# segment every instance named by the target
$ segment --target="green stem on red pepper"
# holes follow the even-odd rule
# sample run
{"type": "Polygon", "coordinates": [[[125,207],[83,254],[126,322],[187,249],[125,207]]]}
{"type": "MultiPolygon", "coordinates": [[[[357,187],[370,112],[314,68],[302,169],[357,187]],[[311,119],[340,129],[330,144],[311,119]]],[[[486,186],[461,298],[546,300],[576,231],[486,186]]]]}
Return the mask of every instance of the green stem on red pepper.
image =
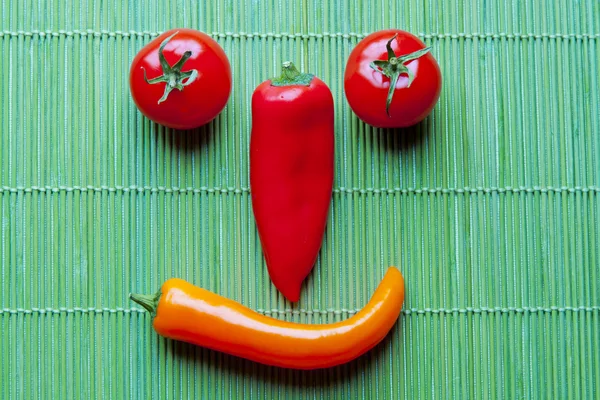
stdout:
{"type": "Polygon", "coordinates": [[[271,85],[276,86],[281,86],[300,85],[309,86],[313,79],[315,75],[300,72],[291,61],[287,61],[282,64],[282,72],[281,76],[277,78],[273,78],[271,81],[271,85]]]}

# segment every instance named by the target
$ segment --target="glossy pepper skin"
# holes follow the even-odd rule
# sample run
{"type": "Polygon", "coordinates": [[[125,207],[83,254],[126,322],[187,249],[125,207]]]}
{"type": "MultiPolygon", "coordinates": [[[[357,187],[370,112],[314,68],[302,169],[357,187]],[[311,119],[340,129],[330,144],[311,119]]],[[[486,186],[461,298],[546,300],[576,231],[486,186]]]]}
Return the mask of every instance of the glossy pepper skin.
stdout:
{"type": "Polygon", "coordinates": [[[170,279],[164,283],[159,293],[155,296],[131,295],[133,299],[155,314],[153,325],[157,333],[166,337],[194,344],[248,359],[267,365],[296,369],[314,369],[331,367],[348,362],[360,356],[378,344],[393,327],[400,314],[404,299],[404,280],[398,268],[390,267],[366,306],[349,319],[331,324],[302,324],[285,321],[262,315],[234,301],[200,288],[180,279],[170,279]]]}
{"type": "Polygon", "coordinates": [[[334,104],[331,92],[324,82],[310,74],[302,74],[288,61],[283,67],[283,77],[265,81],[256,88],[252,98],[252,128],[250,144],[250,183],[253,210],[267,266],[272,282],[287,299],[293,302],[298,301],[302,282],[311,270],[317,258],[325,230],[331,198],[334,175],[334,104]]]}

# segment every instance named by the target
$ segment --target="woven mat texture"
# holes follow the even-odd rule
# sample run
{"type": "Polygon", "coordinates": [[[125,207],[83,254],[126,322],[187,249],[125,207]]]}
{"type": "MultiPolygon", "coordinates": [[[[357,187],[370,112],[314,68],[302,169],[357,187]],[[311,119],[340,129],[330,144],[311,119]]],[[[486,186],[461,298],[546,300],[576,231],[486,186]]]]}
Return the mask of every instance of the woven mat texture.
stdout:
{"type": "Polygon", "coordinates": [[[600,1],[516,0],[379,0],[375,1],[153,0],[1,0],[0,19],[0,399],[235,399],[600,398],[600,1]],[[290,60],[327,82],[335,98],[336,151],[334,192],[323,248],[296,306],[286,302],[269,281],[252,213],[248,173],[252,91],[263,80],[277,75],[284,60],[290,60]],[[401,319],[383,343],[356,361],[328,370],[301,372],[272,368],[160,337],[151,328],[151,317],[127,299],[130,292],[153,293],[168,277],[181,277],[279,319],[322,324],[348,318],[365,304],[389,265],[398,265],[406,278],[407,296],[401,319]],[[160,32],[176,27],[191,27],[210,33],[226,51],[232,66],[234,86],[227,108],[213,123],[196,131],[174,132],[143,119],[129,97],[128,70],[135,53],[160,32]],[[431,47],[445,77],[441,99],[429,119],[409,130],[378,130],[361,123],[350,110],[343,93],[343,72],[350,50],[367,33],[394,26],[418,34],[431,47]]]}

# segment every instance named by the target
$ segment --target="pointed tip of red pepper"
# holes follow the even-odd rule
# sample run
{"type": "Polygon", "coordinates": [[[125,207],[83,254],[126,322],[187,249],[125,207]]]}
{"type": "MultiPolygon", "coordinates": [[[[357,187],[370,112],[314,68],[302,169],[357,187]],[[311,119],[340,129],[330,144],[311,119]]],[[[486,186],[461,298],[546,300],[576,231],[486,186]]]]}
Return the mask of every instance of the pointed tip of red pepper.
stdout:
{"type": "Polygon", "coordinates": [[[295,302],[299,301],[301,289],[300,285],[296,285],[298,286],[290,286],[283,288],[278,288],[285,298],[291,302],[295,302]]]}

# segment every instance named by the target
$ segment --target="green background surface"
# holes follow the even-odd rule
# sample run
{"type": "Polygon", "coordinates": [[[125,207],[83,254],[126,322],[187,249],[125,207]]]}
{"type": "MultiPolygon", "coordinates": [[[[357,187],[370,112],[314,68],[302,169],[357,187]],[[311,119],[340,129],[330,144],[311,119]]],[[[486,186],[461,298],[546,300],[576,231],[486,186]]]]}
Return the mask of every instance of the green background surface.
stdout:
{"type": "Polygon", "coordinates": [[[337,398],[598,398],[600,394],[600,0],[447,1],[439,0],[327,2],[147,0],[143,1],[2,0],[0,10],[0,379],[0,398],[206,399],[337,398]],[[269,282],[251,209],[248,173],[251,92],[261,81],[279,74],[279,64],[287,59],[322,78],[334,92],[336,112],[335,192],[322,251],[296,306],[285,301],[269,282]],[[151,318],[127,299],[130,292],[154,292],[168,277],[181,277],[277,318],[319,324],[348,318],[366,303],[388,265],[397,265],[404,273],[408,294],[400,321],[382,344],[353,363],[323,371],[301,372],[272,368],[159,337],[151,329],[151,318]],[[134,107],[128,89],[128,70],[135,53],[161,31],[182,26],[200,29],[215,36],[231,59],[234,87],[228,106],[212,124],[197,131],[174,132],[147,121],[134,107]],[[364,34],[386,27],[404,28],[422,37],[440,63],[445,83],[440,100],[431,117],[413,129],[387,132],[364,125],[351,113],[343,94],[343,69],[349,52],[364,34]]]}

